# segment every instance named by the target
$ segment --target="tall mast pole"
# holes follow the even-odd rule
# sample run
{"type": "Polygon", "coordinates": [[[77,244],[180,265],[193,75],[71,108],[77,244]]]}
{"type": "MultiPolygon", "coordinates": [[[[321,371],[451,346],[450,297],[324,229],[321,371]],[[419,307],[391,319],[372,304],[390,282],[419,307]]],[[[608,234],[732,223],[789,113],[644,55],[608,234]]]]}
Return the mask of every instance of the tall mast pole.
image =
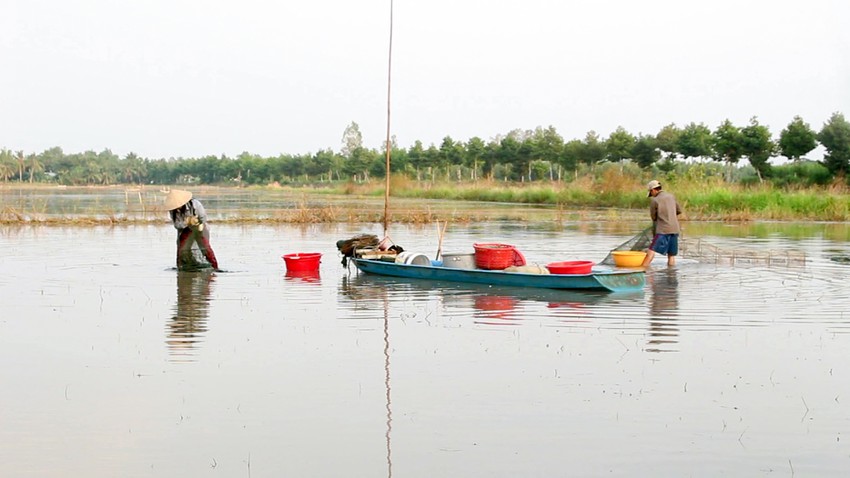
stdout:
{"type": "Polygon", "coordinates": [[[389,220],[390,173],[391,151],[391,140],[390,117],[391,109],[390,107],[391,89],[392,53],[393,19],[393,0],[390,0],[390,23],[389,42],[388,65],[387,98],[387,120],[386,143],[386,162],[385,166],[386,170],[385,176],[386,180],[385,187],[385,200],[383,220],[384,235],[386,236],[388,230],[389,220]]]}

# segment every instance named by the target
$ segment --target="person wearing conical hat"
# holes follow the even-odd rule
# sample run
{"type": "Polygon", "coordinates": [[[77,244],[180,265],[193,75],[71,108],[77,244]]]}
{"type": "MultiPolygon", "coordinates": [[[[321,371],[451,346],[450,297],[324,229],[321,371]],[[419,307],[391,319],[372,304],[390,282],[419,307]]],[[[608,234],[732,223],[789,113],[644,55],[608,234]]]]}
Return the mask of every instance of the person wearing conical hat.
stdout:
{"type": "Polygon", "coordinates": [[[218,263],[209,241],[209,230],[206,212],[201,202],[193,197],[192,193],[188,191],[175,189],[170,191],[166,197],[164,206],[168,211],[173,224],[178,231],[177,244],[177,268],[181,270],[199,267],[192,252],[192,248],[195,243],[214,269],[218,269],[218,263]]]}
{"type": "Polygon", "coordinates": [[[662,190],[661,182],[653,180],[647,184],[648,196],[650,200],[650,216],[653,222],[653,238],[643,262],[642,266],[649,266],[657,253],[667,255],[667,266],[674,266],[678,252],[678,241],[681,230],[678,219],[682,211],[673,194],[662,190]]]}

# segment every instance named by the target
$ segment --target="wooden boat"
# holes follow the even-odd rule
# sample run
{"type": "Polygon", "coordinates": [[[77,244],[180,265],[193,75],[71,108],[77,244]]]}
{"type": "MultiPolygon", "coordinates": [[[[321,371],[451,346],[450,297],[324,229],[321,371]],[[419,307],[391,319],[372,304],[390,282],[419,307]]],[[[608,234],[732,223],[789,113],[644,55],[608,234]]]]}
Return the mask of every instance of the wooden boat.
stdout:
{"type": "Polygon", "coordinates": [[[499,270],[444,268],[441,263],[432,261],[431,265],[418,265],[374,258],[353,257],[351,259],[359,271],[368,274],[414,279],[482,284],[498,286],[575,290],[605,290],[613,292],[641,291],[645,285],[645,270],[624,270],[595,265],[589,274],[541,274],[518,272],[510,272],[499,270]]]}

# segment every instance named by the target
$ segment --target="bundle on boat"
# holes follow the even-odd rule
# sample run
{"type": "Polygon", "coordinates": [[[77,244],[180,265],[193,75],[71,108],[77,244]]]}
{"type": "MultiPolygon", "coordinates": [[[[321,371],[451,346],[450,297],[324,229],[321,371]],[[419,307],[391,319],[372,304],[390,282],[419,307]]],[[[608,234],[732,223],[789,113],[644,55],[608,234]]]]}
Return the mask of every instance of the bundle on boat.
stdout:
{"type": "Polygon", "coordinates": [[[336,245],[343,257],[342,262],[343,266],[347,266],[347,259],[356,257],[369,258],[379,258],[383,256],[392,256],[393,258],[404,251],[403,247],[393,244],[387,236],[382,241],[376,235],[370,234],[361,234],[348,239],[337,241],[336,245]]]}
{"type": "Polygon", "coordinates": [[[336,245],[338,249],[343,255],[345,257],[354,257],[355,250],[372,247],[377,247],[380,242],[376,235],[368,234],[362,234],[348,239],[337,241],[336,245]]]}

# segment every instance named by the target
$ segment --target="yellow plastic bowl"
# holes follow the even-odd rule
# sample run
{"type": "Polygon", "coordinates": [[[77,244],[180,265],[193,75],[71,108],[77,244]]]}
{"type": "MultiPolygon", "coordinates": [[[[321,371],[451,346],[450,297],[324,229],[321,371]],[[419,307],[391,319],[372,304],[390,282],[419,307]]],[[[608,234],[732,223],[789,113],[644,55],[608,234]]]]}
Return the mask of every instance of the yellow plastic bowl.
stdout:
{"type": "Polygon", "coordinates": [[[623,267],[637,267],[641,266],[646,255],[646,253],[642,251],[613,251],[612,254],[616,266],[623,267]]]}

